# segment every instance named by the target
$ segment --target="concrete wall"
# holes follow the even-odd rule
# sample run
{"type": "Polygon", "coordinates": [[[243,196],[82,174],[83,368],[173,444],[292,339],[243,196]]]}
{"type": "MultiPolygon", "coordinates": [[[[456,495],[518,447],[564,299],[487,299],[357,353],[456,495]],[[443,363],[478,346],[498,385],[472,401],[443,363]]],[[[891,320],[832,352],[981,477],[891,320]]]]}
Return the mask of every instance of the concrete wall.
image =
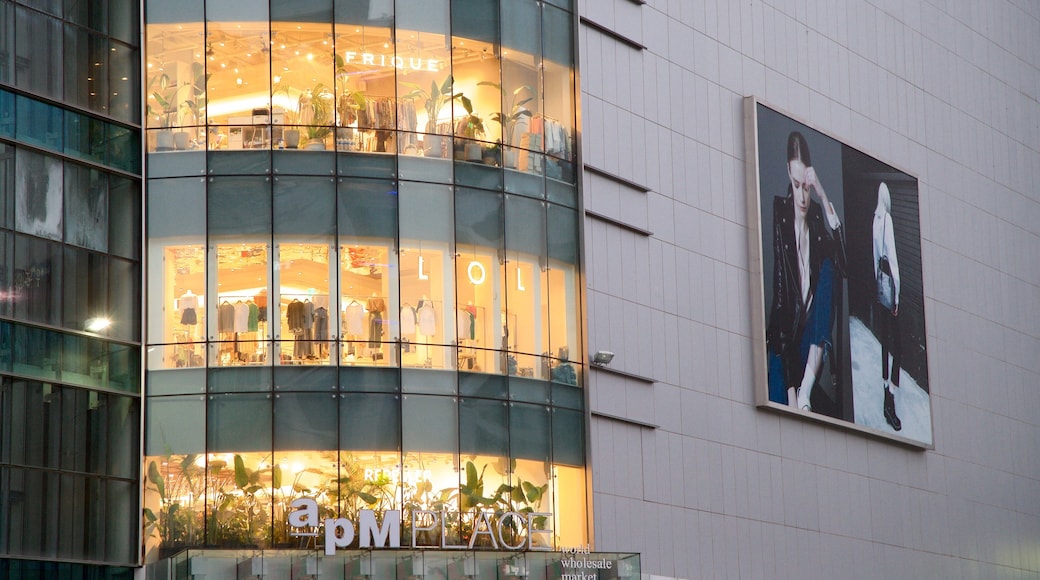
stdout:
{"type": "Polygon", "coordinates": [[[934,577],[1035,578],[1040,570],[1040,189],[1040,6],[1034,0],[741,0],[580,0],[580,53],[584,162],[633,183],[625,184],[586,170],[584,180],[585,208],[599,215],[585,219],[589,349],[617,352],[612,367],[656,382],[594,370],[590,377],[596,550],[642,551],[644,574],[682,578],[889,578],[934,577]],[[758,410],[754,405],[742,108],[744,95],[752,95],[918,177],[934,450],[920,451],[848,431],[758,410]],[[610,30],[646,47],[640,48],[611,35],[610,30]]]}

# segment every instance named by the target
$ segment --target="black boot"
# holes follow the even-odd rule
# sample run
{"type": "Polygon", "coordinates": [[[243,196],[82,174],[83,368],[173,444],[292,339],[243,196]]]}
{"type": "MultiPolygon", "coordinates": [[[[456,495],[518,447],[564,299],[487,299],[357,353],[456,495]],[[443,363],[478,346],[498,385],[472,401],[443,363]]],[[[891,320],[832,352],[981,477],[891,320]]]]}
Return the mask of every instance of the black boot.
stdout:
{"type": "Polygon", "coordinates": [[[888,388],[884,388],[884,403],[883,407],[885,419],[892,427],[895,431],[901,431],[901,422],[896,413],[895,407],[894,396],[888,388]]]}

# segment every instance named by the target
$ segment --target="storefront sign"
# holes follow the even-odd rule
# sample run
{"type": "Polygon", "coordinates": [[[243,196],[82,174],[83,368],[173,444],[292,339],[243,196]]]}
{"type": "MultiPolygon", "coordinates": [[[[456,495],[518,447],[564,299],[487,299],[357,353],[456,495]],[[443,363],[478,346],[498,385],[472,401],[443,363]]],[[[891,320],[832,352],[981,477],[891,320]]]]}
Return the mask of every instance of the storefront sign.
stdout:
{"type": "MultiPolygon", "coordinates": [[[[551,549],[553,530],[534,527],[539,518],[549,519],[552,513],[525,512],[507,512],[502,514],[480,511],[475,511],[466,515],[473,518],[473,531],[467,544],[450,544],[448,536],[448,522],[454,519],[461,519],[462,513],[430,510],[411,510],[408,521],[412,531],[410,548],[473,549],[479,538],[486,538],[494,550],[532,550],[547,551],[551,549]],[[435,543],[423,543],[418,540],[423,532],[437,536],[435,543]],[[526,532],[517,539],[512,539],[509,530],[522,530],[526,532]]],[[[291,536],[317,536],[319,527],[324,526],[325,554],[330,556],[336,553],[337,548],[347,548],[357,538],[359,548],[401,548],[402,510],[384,510],[381,525],[377,522],[375,510],[360,510],[357,524],[346,518],[328,518],[320,521],[318,502],[310,498],[299,498],[290,503],[292,510],[288,515],[288,525],[296,531],[290,532],[291,536]]]]}
{"type": "Polygon", "coordinates": [[[436,72],[441,69],[439,59],[407,58],[400,56],[351,51],[345,51],[345,64],[358,64],[364,66],[374,66],[390,68],[395,68],[401,70],[423,71],[436,72]]]}

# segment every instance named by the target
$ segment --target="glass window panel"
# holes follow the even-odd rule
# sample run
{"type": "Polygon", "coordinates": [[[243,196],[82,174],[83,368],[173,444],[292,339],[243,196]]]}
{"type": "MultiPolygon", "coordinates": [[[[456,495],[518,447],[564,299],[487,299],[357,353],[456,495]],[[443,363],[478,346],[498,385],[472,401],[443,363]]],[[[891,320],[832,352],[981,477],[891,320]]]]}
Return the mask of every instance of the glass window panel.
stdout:
{"type": "Polygon", "coordinates": [[[518,459],[527,459],[548,462],[550,457],[550,416],[548,406],[511,403],[509,410],[509,425],[511,457],[518,459]]]}
{"type": "MultiPolygon", "coordinates": [[[[200,126],[204,123],[206,104],[206,55],[212,51],[206,49],[203,22],[203,0],[195,0],[173,3],[151,0],[147,7],[148,16],[145,75],[146,125],[151,128],[178,128],[176,136],[173,131],[148,132],[148,151],[165,151],[204,148],[206,139],[200,126]]],[[[223,139],[222,146],[227,147],[227,128],[220,128],[223,139]]],[[[218,129],[213,130],[213,141],[217,141],[218,129]]],[[[219,66],[211,53],[213,67],[219,66]]]]}
{"type": "Polygon", "coordinates": [[[98,558],[109,562],[134,563],[137,543],[137,529],[134,523],[140,518],[138,501],[139,489],[136,483],[111,480],[100,481],[107,487],[107,493],[103,516],[99,521],[104,523],[105,535],[94,534],[103,539],[104,553],[98,553],[98,558]]]}
{"type": "Polygon", "coordinates": [[[480,399],[460,399],[459,404],[460,446],[460,508],[467,511],[476,508],[501,510],[501,505],[488,500],[509,500],[511,494],[505,491],[509,486],[510,475],[508,429],[504,428],[508,423],[508,410],[506,402],[480,399]]]}
{"type": "Polygon", "coordinates": [[[14,238],[12,233],[5,231],[0,231],[0,316],[9,317],[12,315],[12,307],[14,303],[17,289],[14,284],[13,266],[14,238]]]}
{"type": "Polygon", "coordinates": [[[338,373],[337,369],[305,366],[284,366],[274,368],[274,389],[284,391],[314,391],[331,392],[337,390],[338,373]]]}
{"type": "Polygon", "coordinates": [[[108,286],[109,276],[107,256],[97,253],[66,246],[64,252],[63,317],[63,326],[77,330],[86,330],[88,319],[108,316],[108,286]]]}
{"type": "Polygon", "coordinates": [[[342,366],[339,370],[339,385],[341,391],[370,392],[399,392],[401,383],[400,369],[392,369],[358,366],[342,366]]]}
{"type": "Polygon", "coordinates": [[[232,369],[211,368],[208,372],[208,387],[210,392],[245,392],[270,391],[273,381],[271,367],[254,366],[232,369]]]}
{"type": "MultiPolygon", "coordinates": [[[[146,392],[151,396],[199,393],[206,392],[206,370],[202,368],[179,368],[173,371],[158,371],[162,366],[154,367],[149,366],[146,378],[146,392]]],[[[165,347],[149,347],[148,350],[158,350],[165,347]]],[[[150,356],[148,361],[152,362],[150,356]]]]}
{"type": "MultiPolygon", "coordinates": [[[[407,325],[402,330],[402,339],[411,335],[411,342],[421,344],[451,344],[455,339],[457,324],[454,308],[454,253],[450,243],[454,236],[453,199],[450,188],[443,186],[402,182],[400,196],[401,244],[400,256],[401,286],[401,304],[415,309],[415,326],[407,325]]],[[[402,365],[438,368],[453,368],[457,363],[456,352],[443,349],[433,349],[422,346],[413,349],[412,353],[402,353],[402,365]]]]}
{"type": "Polygon", "coordinates": [[[205,182],[200,178],[150,180],[148,212],[149,227],[148,316],[148,343],[153,344],[168,344],[172,346],[148,349],[148,368],[185,368],[205,366],[204,352],[200,346],[190,344],[205,340],[207,308],[206,296],[205,203],[205,182]]]}
{"type": "Polygon", "coordinates": [[[335,171],[336,155],[331,151],[306,151],[287,149],[280,149],[272,152],[273,173],[277,174],[290,175],[333,175],[335,171]]]}
{"type": "MultiPolygon", "coordinates": [[[[402,101],[411,102],[415,112],[415,123],[412,123],[411,113],[402,116],[400,129],[406,131],[414,129],[428,134],[449,135],[453,134],[453,82],[450,68],[451,60],[449,29],[449,0],[400,0],[397,4],[396,41],[397,56],[408,74],[399,75],[397,93],[402,101]]],[[[421,143],[415,142],[415,152],[433,158],[451,157],[451,140],[433,135],[424,135],[421,143]]],[[[405,143],[404,153],[410,150],[405,143]]]]}
{"type": "Polygon", "coordinates": [[[61,151],[63,138],[63,112],[60,108],[46,104],[24,96],[16,96],[16,103],[18,114],[16,121],[16,137],[23,141],[56,151],[61,151]]]}
{"type": "Polygon", "coordinates": [[[15,226],[18,231],[61,241],[63,234],[63,164],[59,159],[19,147],[16,154],[15,211],[15,226]]]}
{"type": "Polygon", "coordinates": [[[503,230],[503,200],[500,194],[460,188],[456,192],[456,265],[457,293],[456,320],[459,349],[459,369],[500,374],[506,372],[501,357],[491,356],[485,349],[504,349],[507,345],[504,340],[504,331],[501,318],[505,308],[502,289],[505,277],[502,257],[504,249],[503,230]]]}
{"type": "Polygon", "coordinates": [[[210,453],[239,452],[270,452],[272,441],[272,402],[270,394],[222,394],[210,396],[207,417],[208,449],[210,453]]]}
{"type": "Polygon", "coordinates": [[[280,239],[290,238],[297,241],[306,241],[310,242],[330,239],[336,230],[335,183],[331,177],[291,177],[279,176],[274,179],[274,230],[280,239]]]}
{"type": "Polygon", "coordinates": [[[141,298],[140,279],[140,267],[138,263],[112,257],[109,261],[108,309],[104,313],[112,324],[106,332],[111,336],[135,341],[140,339],[141,298]]]}
{"type": "Polygon", "coordinates": [[[106,160],[107,165],[135,174],[141,174],[140,137],[138,131],[111,124],[107,124],[107,139],[106,160]]]}
{"type": "Polygon", "coordinates": [[[8,91],[0,90],[0,135],[8,137],[13,137],[15,132],[15,95],[8,91]]]}
{"type": "Polygon", "coordinates": [[[64,79],[64,101],[90,109],[98,99],[96,95],[92,95],[94,81],[93,59],[95,55],[91,49],[91,39],[95,36],[83,28],[76,26],[69,26],[64,28],[64,52],[65,56],[64,79]]]}
{"type": "MultiPolygon", "coordinates": [[[[467,455],[479,455],[490,456],[501,459],[508,457],[509,450],[508,409],[506,401],[465,398],[459,401],[460,451],[463,457],[467,455]]],[[[498,486],[489,487],[485,482],[485,490],[492,491],[498,486]]],[[[495,469],[504,471],[502,465],[496,465],[495,469]]]]}
{"type": "MultiPolygon", "coordinates": [[[[0,142],[0,227],[4,228],[13,229],[13,208],[15,197],[15,174],[16,167],[15,156],[15,147],[0,142]]],[[[0,98],[0,109],[5,105],[0,98]]]]}
{"type": "MultiPolygon", "coordinates": [[[[138,50],[120,42],[112,41],[109,48],[108,93],[107,101],[109,114],[118,119],[129,122],[136,122],[139,117],[139,87],[140,83],[138,70],[140,55],[138,50]]],[[[197,117],[194,110],[187,120],[197,117]]],[[[109,0],[116,2],[130,2],[133,0],[109,0]]],[[[136,26],[137,19],[133,19],[136,26]]],[[[193,103],[193,107],[198,104],[193,103]]]]}
{"type": "MultiPolygon", "coordinates": [[[[456,399],[452,397],[417,395],[404,395],[402,399],[403,467],[403,479],[406,485],[417,486],[422,482],[429,482],[432,491],[456,488],[459,480],[458,433],[458,412],[456,399]]],[[[446,510],[458,509],[453,500],[449,500],[445,506],[446,510]]]]}
{"type": "Polygon", "coordinates": [[[391,178],[396,175],[397,165],[397,156],[381,156],[358,153],[349,153],[341,152],[336,155],[337,161],[337,174],[343,176],[379,178],[391,178]]]}
{"type": "Polygon", "coordinates": [[[288,148],[327,149],[332,143],[332,127],[335,123],[337,106],[334,82],[334,61],[331,16],[331,0],[308,0],[304,2],[276,3],[272,6],[271,39],[271,58],[274,75],[271,80],[274,131],[274,140],[288,148]]]}
{"type": "Polygon", "coordinates": [[[341,449],[353,451],[385,451],[398,452],[401,448],[401,400],[398,395],[382,394],[349,394],[341,394],[339,430],[340,434],[339,445],[341,449]]]}
{"type": "MultiPolygon", "coordinates": [[[[242,128],[238,136],[228,132],[227,147],[234,149],[245,148],[271,148],[271,43],[267,0],[206,0],[206,47],[212,51],[208,62],[207,101],[206,115],[211,124],[224,125],[230,128],[242,128]]],[[[218,148],[211,141],[210,148],[218,148]]]]}
{"type": "Polygon", "coordinates": [[[447,371],[437,371],[426,369],[412,369],[406,368],[401,370],[401,388],[403,392],[408,393],[442,394],[449,395],[457,393],[457,378],[456,373],[447,371]]]}
{"type": "Polygon", "coordinates": [[[50,324],[60,324],[61,317],[62,279],[62,245],[27,236],[16,236],[15,241],[14,277],[15,295],[13,313],[15,317],[50,324]]]}
{"type": "Polygon", "coordinates": [[[108,31],[112,36],[129,43],[134,43],[138,42],[139,10],[140,2],[136,0],[108,0],[110,17],[108,31]]]}
{"type": "MultiPolygon", "coordinates": [[[[16,20],[15,15],[15,5],[10,2],[0,2],[0,82],[13,85],[15,81],[14,75],[15,41],[16,20]]],[[[5,104],[2,96],[0,94],[0,103],[5,104]]],[[[8,110],[4,107],[0,107],[0,111],[8,110]]],[[[0,134],[4,133],[0,128],[0,134]]],[[[0,113],[1,117],[5,113],[0,113]]]]}
{"type": "Polygon", "coordinates": [[[380,152],[393,153],[408,146],[414,151],[417,141],[414,135],[395,135],[391,130],[395,128],[400,113],[401,128],[415,132],[416,122],[415,107],[410,101],[401,103],[403,107],[399,111],[395,94],[395,79],[397,70],[405,70],[409,62],[395,54],[391,27],[393,8],[393,2],[363,3],[350,3],[339,0],[336,5],[336,52],[335,56],[336,134],[337,150],[344,151],[380,152]]]}
{"type": "Polygon", "coordinates": [[[4,381],[3,388],[3,434],[5,460],[11,463],[40,467],[59,468],[61,459],[62,414],[60,393],[61,387],[33,381],[15,381],[4,381]]]}
{"type": "Polygon", "coordinates": [[[464,396],[480,397],[498,399],[504,400],[508,398],[508,389],[505,377],[490,375],[465,372],[458,372],[459,393],[464,396]]]}
{"type": "MultiPolygon", "coordinates": [[[[139,181],[124,178],[116,176],[108,176],[108,236],[107,251],[112,254],[131,259],[136,259],[140,257],[141,233],[141,189],[139,181]]],[[[167,219],[172,216],[166,215],[167,219]]]]}
{"type": "Polygon", "coordinates": [[[452,32],[454,36],[496,44],[499,42],[499,0],[454,0],[451,4],[452,32]]]}
{"type": "MultiPolygon", "coordinates": [[[[270,547],[272,532],[272,457],[270,449],[270,423],[267,422],[267,450],[255,452],[239,452],[209,453],[207,457],[206,499],[207,521],[212,523],[206,526],[206,543],[211,545],[230,546],[246,546],[262,549],[270,547]]],[[[234,565],[229,570],[233,576],[234,565]]]]}
{"type": "Polygon", "coordinates": [[[107,17],[108,3],[85,0],[65,0],[64,4],[65,16],[66,20],[78,23],[89,28],[103,32],[107,30],[108,21],[107,17]]]}
{"type": "Polygon", "coordinates": [[[274,396],[274,451],[337,450],[337,427],[338,415],[337,394],[323,394],[283,393],[274,396]]]}
{"type": "Polygon", "coordinates": [[[498,0],[465,0],[452,3],[452,28],[453,34],[452,69],[455,82],[454,91],[460,96],[453,104],[453,113],[455,136],[469,140],[480,140],[486,143],[475,143],[456,140],[455,159],[483,163],[486,153],[489,158],[489,164],[494,164],[494,150],[490,144],[498,141],[501,136],[501,120],[502,100],[500,78],[500,64],[496,50],[499,43],[498,24],[498,0]]]}
{"type": "Polygon", "coordinates": [[[517,510],[531,509],[536,512],[550,512],[553,507],[553,495],[550,458],[550,412],[546,406],[511,403],[509,409],[510,458],[513,466],[512,485],[521,487],[524,491],[523,498],[514,498],[513,508],[517,510]]]}
{"type": "Polygon", "coordinates": [[[570,350],[579,347],[577,316],[579,309],[579,294],[577,268],[579,247],[577,228],[577,212],[571,209],[550,205],[547,218],[548,229],[548,283],[549,289],[550,355],[563,360],[570,360],[570,350]]]}
{"type": "MultiPolygon", "coordinates": [[[[260,175],[270,173],[271,169],[271,151],[259,151],[241,150],[239,151],[210,151],[207,161],[209,173],[213,175],[260,175]]],[[[212,134],[215,129],[210,127],[212,145],[212,134]]]]}
{"type": "MultiPolygon", "coordinates": [[[[549,6],[543,6],[543,49],[544,53],[543,80],[545,102],[544,117],[541,129],[543,146],[542,150],[550,156],[567,160],[573,160],[573,146],[575,109],[573,75],[574,52],[573,45],[573,25],[571,13],[549,6]]],[[[560,177],[556,173],[551,177],[560,177]]],[[[532,124],[537,129],[537,123],[532,124]]]]}
{"type": "Polygon", "coordinates": [[[548,288],[547,270],[544,266],[547,252],[546,244],[545,208],[544,203],[513,196],[507,196],[505,217],[506,227],[506,273],[507,321],[511,350],[532,354],[544,353],[549,347],[543,340],[548,322],[547,302],[548,288]]]}
{"type": "Polygon", "coordinates": [[[108,174],[95,169],[73,163],[64,163],[65,193],[65,242],[104,252],[108,250],[109,208],[108,174]]]}
{"type": "Polygon", "coordinates": [[[425,451],[455,453],[458,449],[458,423],[456,399],[451,397],[428,395],[404,395],[402,399],[402,421],[403,447],[406,453],[421,452],[425,451]]]}
{"type": "Polygon", "coordinates": [[[60,20],[23,7],[15,7],[18,34],[15,35],[16,49],[16,59],[15,84],[23,88],[56,99],[62,99],[62,75],[53,73],[62,69],[62,28],[60,20]]]}
{"type": "Polygon", "coordinates": [[[52,379],[56,377],[56,371],[59,367],[62,354],[62,334],[37,328],[14,324],[12,328],[12,337],[11,341],[12,361],[11,370],[15,373],[45,379],[52,379]]]}
{"type": "Polygon", "coordinates": [[[269,236],[271,226],[270,199],[270,178],[228,178],[210,178],[207,216],[209,220],[209,232],[212,237],[230,235],[269,236]]]}

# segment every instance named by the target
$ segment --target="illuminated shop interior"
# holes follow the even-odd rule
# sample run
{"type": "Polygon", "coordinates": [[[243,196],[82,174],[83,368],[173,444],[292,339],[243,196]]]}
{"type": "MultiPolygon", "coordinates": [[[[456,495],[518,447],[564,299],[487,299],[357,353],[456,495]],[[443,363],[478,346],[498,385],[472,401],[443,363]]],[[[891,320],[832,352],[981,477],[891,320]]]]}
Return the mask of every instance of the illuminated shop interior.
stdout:
{"type": "MultiPolygon", "coordinates": [[[[185,548],[315,548],[289,532],[286,517],[292,500],[309,496],[320,504],[323,517],[355,517],[362,509],[457,511],[445,525],[454,541],[466,543],[473,534],[474,510],[549,514],[538,521],[543,548],[588,543],[577,188],[572,14],[548,2],[491,0],[370,2],[320,1],[282,3],[197,0],[180,4],[146,3],[147,152],[148,156],[147,380],[144,541],[147,560],[166,558],[185,548]]],[[[528,531],[517,528],[512,541],[521,542],[528,531]]],[[[475,547],[495,550],[485,536],[475,547]]]]}

